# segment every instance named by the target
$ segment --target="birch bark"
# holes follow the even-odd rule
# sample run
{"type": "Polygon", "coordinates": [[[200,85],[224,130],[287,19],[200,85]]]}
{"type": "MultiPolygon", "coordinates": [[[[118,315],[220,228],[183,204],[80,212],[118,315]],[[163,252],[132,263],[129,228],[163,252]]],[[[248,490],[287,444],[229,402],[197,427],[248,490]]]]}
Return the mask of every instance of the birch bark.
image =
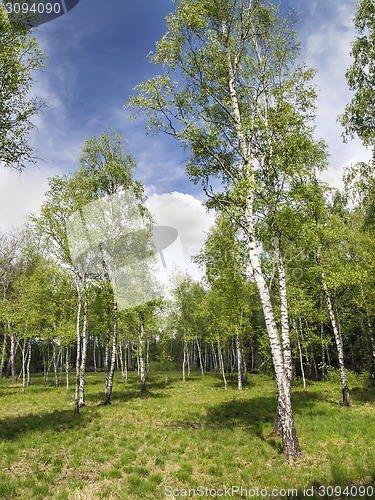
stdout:
{"type": "Polygon", "coordinates": [[[79,394],[80,372],[80,352],[81,340],[80,323],[80,319],[82,303],[82,296],[81,291],[78,284],[77,286],[78,301],[77,314],[77,320],[76,329],[77,341],[76,364],[76,373],[75,396],[75,413],[78,414],[79,412],[79,394]]]}
{"type": "Polygon", "coordinates": [[[201,350],[198,339],[197,335],[196,338],[195,338],[198,351],[199,360],[202,376],[204,376],[204,369],[202,361],[201,350]]]}
{"type": "Polygon", "coordinates": [[[30,386],[30,366],[32,350],[32,343],[30,338],[28,342],[27,357],[27,383],[26,381],[27,386],[30,386]]]}
{"type": "Polygon", "coordinates": [[[2,354],[0,364],[0,380],[1,380],[3,372],[4,363],[5,359],[6,348],[7,342],[7,325],[5,321],[4,326],[4,336],[3,341],[2,354]]]}
{"type": "Polygon", "coordinates": [[[237,331],[235,339],[236,343],[236,347],[237,361],[238,389],[240,391],[242,391],[242,359],[241,348],[239,334],[237,331]]]}
{"type": "Polygon", "coordinates": [[[113,387],[113,382],[114,374],[116,359],[117,343],[118,329],[118,311],[117,302],[118,301],[114,300],[113,308],[114,318],[114,322],[112,342],[111,364],[108,376],[108,382],[106,385],[105,395],[104,402],[105,405],[110,404],[110,399],[113,387]]]}
{"type": "Polygon", "coordinates": [[[253,217],[252,213],[253,207],[253,191],[251,190],[248,199],[245,218],[246,222],[246,232],[249,254],[254,277],[260,297],[267,330],[270,342],[272,356],[275,373],[278,403],[278,412],[282,434],[283,446],[283,452],[288,461],[292,462],[301,455],[299,443],[295,428],[291,405],[290,392],[290,385],[285,370],[282,349],[276,323],[273,312],[269,291],[262,272],[254,238],[253,217]]]}
{"type": "Polygon", "coordinates": [[[219,361],[220,371],[222,375],[224,383],[225,390],[227,390],[227,381],[225,375],[225,371],[223,358],[221,349],[219,343],[218,345],[218,351],[219,361]]]}
{"type": "Polygon", "coordinates": [[[84,394],[85,372],[87,352],[88,338],[87,320],[88,304],[86,296],[84,299],[83,317],[82,340],[81,361],[79,383],[79,406],[82,407],[85,405],[84,394]]]}
{"type": "Polygon", "coordinates": [[[12,333],[11,336],[10,356],[10,364],[11,366],[12,380],[14,384],[17,380],[16,366],[15,362],[16,356],[16,335],[12,333]]]}
{"type": "Polygon", "coordinates": [[[66,361],[65,365],[66,375],[66,394],[70,393],[69,392],[69,347],[66,347],[66,361]]]}
{"type": "Polygon", "coordinates": [[[317,262],[320,267],[320,272],[322,283],[323,291],[325,296],[330,319],[334,334],[338,356],[340,375],[342,389],[343,399],[343,405],[349,408],[350,404],[350,400],[349,391],[347,384],[345,367],[344,362],[344,355],[342,337],[338,327],[330,297],[325,275],[321,262],[320,248],[316,254],[316,258],[317,262]]]}
{"type": "Polygon", "coordinates": [[[140,370],[141,392],[147,391],[146,390],[145,368],[144,353],[144,315],[142,311],[141,315],[141,319],[139,329],[139,352],[140,370]]]}
{"type": "MultiPolygon", "coordinates": [[[[286,374],[281,344],[273,312],[270,295],[261,268],[256,246],[253,217],[254,195],[254,176],[250,161],[251,144],[247,142],[244,133],[236,89],[236,67],[239,61],[240,54],[233,55],[228,44],[226,48],[227,54],[228,77],[229,90],[236,132],[243,158],[245,171],[246,171],[250,182],[244,217],[248,251],[253,274],[260,297],[271,348],[273,363],[275,372],[278,402],[278,411],[282,433],[283,447],[283,452],[288,461],[292,462],[301,455],[299,443],[295,428],[290,399],[290,385],[286,374]]],[[[228,38],[228,29],[225,21],[223,21],[223,34],[228,38]]]]}
{"type": "Polygon", "coordinates": [[[291,384],[293,371],[292,357],[290,341],[287,294],[286,281],[286,274],[283,260],[280,248],[279,239],[274,236],[274,244],[276,255],[279,279],[280,310],[281,316],[281,330],[283,354],[285,373],[290,385],[291,384]]]}

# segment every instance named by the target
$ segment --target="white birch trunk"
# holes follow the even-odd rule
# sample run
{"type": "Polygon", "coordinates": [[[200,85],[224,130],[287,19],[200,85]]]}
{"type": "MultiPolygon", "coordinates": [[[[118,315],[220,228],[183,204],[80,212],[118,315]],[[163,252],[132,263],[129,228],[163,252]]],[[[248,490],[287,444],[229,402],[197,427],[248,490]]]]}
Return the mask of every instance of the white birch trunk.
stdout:
{"type": "MultiPolygon", "coordinates": [[[[360,284],[362,299],[363,299],[363,303],[366,313],[367,323],[369,334],[371,344],[373,360],[375,364],[375,338],[370,316],[365,298],[364,291],[362,285],[363,284],[360,284]]],[[[0,376],[1,378],[1,373],[0,376]]]]}
{"type": "Polygon", "coordinates": [[[186,357],[186,353],[185,340],[183,340],[183,362],[182,367],[183,373],[183,377],[182,381],[184,382],[186,381],[185,372],[186,357]]]}
{"type": "Polygon", "coordinates": [[[105,405],[110,404],[110,399],[113,387],[113,382],[115,366],[116,360],[118,327],[118,319],[117,302],[118,301],[114,300],[113,308],[114,316],[114,322],[112,342],[111,364],[108,376],[108,382],[106,386],[104,402],[105,405]]]}
{"type": "Polygon", "coordinates": [[[297,331],[297,340],[299,352],[300,364],[303,381],[303,386],[305,390],[306,388],[306,383],[304,369],[303,363],[303,359],[301,347],[298,333],[297,331]]]}
{"type": "Polygon", "coordinates": [[[211,344],[211,349],[212,355],[214,366],[215,376],[217,372],[217,365],[218,365],[216,352],[215,349],[214,344],[211,344]]]}
{"type": "Polygon", "coordinates": [[[80,319],[82,303],[82,297],[81,292],[78,284],[77,286],[78,297],[77,320],[76,331],[77,337],[77,341],[76,364],[76,373],[75,396],[75,413],[78,414],[79,412],[79,395],[80,373],[80,350],[81,342],[80,323],[80,319]]]}
{"type": "Polygon", "coordinates": [[[186,352],[186,360],[187,364],[188,376],[190,376],[190,357],[187,344],[185,344],[186,352]]]}
{"type": "Polygon", "coordinates": [[[59,385],[60,387],[62,383],[62,379],[63,361],[63,347],[60,347],[59,355],[60,365],[59,381],[59,385]]]}
{"type": "Polygon", "coordinates": [[[70,393],[69,392],[69,347],[66,347],[66,361],[65,365],[66,375],[66,394],[70,393]]]}
{"type": "Polygon", "coordinates": [[[269,291],[261,269],[254,236],[253,219],[252,211],[253,207],[253,193],[251,189],[247,204],[245,217],[246,223],[246,233],[251,266],[260,297],[268,335],[269,337],[276,381],[278,404],[278,415],[280,422],[283,444],[283,452],[288,461],[292,462],[301,455],[298,438],[295,428],[291,405],[290,392],[290,384],[284,368],[284,362],[282,349],[276,323],[273,312],[269,291]]]}
{"type": "Polygon", "coordinates": [[[225,371],[223,358],[221,349],[218,343],[218,352],[220,371],[221,373],[223,378],[225,390],[227,390],[227,383],[225,375],[225,371]]]}
{"type": "Polygon", "coordinates": [[[149,338],[147,338],[146,343],[146,379],[148,379],[149,371],[149,338]]]}
{"type": "Polygon", "coordinates": [[[53,355],[53,361],[54,371],[55,383],[55,387],[58,387],[58,371],[57,367],[58,361],[56,358],[56,346],[54,341],[52,339],[53,355]]]}
{"type": "Polygon", "coordinates": [[[291,385],[293,371],[291,347],[290,342],[289,322],[288,313],[288,307],[286,283],[286,274],[283,260],[280,249],[279,241],[277,237],[274,237],[274,246],[276,254],[277,263],[279,279],[280,310],[281,316],[281,330],[283,354],[285,374],[290,385],[291,385]]]}
{"type": "Polygon", "coordinates": [[[0,381],[2,377],[4,364],[6,351],[7,337],[7,325],[5,321],[4,326],[4,336],[3,341],[2,354],[0,364],[0,381]]]}
{"type": "Polygon", "coordinates": [[[96,354],[96,337],[94,337],[93,344],[93,356],[94,370],[95,374],[97,371],[96,354]]]}
{"type": "Polygon", "coordinates": [[[30,366],[32,350],[32,345],[31,340],[30,338],[28,342],[27,363],[27,383],[26,381],[27,386],[30,386],[30,366]]]}
{"type": "Polygon", "coordinates": [[[110,339],[110,330],[109,323],[107,323],[107,330],[105,350],[104,362],[105,374],[105,394],[107,391],[107,389],[109,377],[109,359],[110,339]]]}
{"type": "Polygon", "coordinates": [[[140,370],[141,392],[147,391],[146,390],[145,370],[144,353],[144,315],[142,311],[141,316],[141,318],[139,332],[139,354],[140,370]]]}
{"type": "Polygon", "coordinates": [[[240,340],[238,332],[237,332],[235,337],[236,345],[237,363],[238,383],[238,390],[242,392],[242,358],[241,351],[240,340]]]}
{"type": "MultiPolygon", "coordinates": [[[[344,362],[344,356],[342,338],[339,331],[333,309],[327,286],[323,269],[321,267],[321,274],[323,290],[325,295],[328,310],[333,330],[337,348],[341,382],[343,398],[343,405],[349,408],[350,404],[349,390],[347,384],[345,367],[344,362]]],[[[319,252],[317,256],[319,264],[319,252]]]]}
{"type": "Polygon", "coordinates": [[[196,343],[198,351],[199,360],[202,376],[204,376],[204,370],[202,360],[201,351],[197,335],[196,338],[196,343]]]}
{"type": "MultiPolygon", "coordinates": [[[[253,183],[249,188],[245,214],[246,234],[250,259],[254,277],[260,296],[268,334],[270,340],[271,350],[276,379],[279,414],[282,431],[283,447],[283,452],[288,461],[292,462],[301,454],[292,414],[289,385],[285,371],[282,350],[274,316],[269,292],[261,269],[254,236],[253,218],[254,176],[250,161],[251,144],[247,142],[243,129],[236,90],[236,71],[240,56],[239,52],[233,54],[228,42],[226,49],[228,72],[229,91],[232,105],[236,131],[244,161],[244,167],[248,173],[249,181],[253,183]]],[[[227,40],[230,40],[225,20],[223,20],[223,33],[227,40]]]]}
{"type": "Polygon", "coordinates": [[[17,380],[17,377],[15,360],[16,356],[16,336],[15,334],[11,334],[11,338],[10,357],[11,370],[12,376],[12,380],[14,384],[17,380]]]}
{"type": "Polygon", "coordinates": [[[243,377],[246,384],[247,382],[247,375],[248,371],[247,366],[245,354],[243,346],[241,348],[241,352],[243,368],[243,377]]]}
{"type": "Polygon", "coordinates": [[[121,371],[124,384],[125,383],[127,383],[127,350],[126,343],[124,340],[125,355],[123,352],[122,346],[122,342],[119,342],[119,353],[120,359],[121,371]]]}
{"type": "Polygon", "coordinates": [[[80,370],[79,393],[79,406],[82,407],[85,405],[84,397],[84,393],[85,373],[87,352],[88,338],[87,322],[87,318],[88,304],[86,296],[84,299],[83,320],[82,335],[82,342],[81,363],[80,370]]]}
{"type": "Polygon", "coordinates": [[[22,391],[23,395],[25,393],[26,377],[26,334],[24,337],[23,348],[21,349],[22,353],[22,391]]]}

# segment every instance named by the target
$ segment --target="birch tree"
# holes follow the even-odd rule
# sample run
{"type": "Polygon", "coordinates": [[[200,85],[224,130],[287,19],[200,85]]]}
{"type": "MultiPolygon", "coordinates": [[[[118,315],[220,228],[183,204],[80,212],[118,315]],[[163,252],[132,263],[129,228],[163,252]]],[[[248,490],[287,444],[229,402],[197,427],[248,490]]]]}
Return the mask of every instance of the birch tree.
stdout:
{"type": "Polygon", "coordinates": [[[39,216],[30,218],[35,225],[36,231],[43,243],[43,248],[46,253],[52,254],[62,268],[71,274],[74,280],[77,296],[76,331],[77,346],[76,353],[76,368],[75,413],[79,413],[79,409],[84,403],[84,364],[86,355],[84,350],[87,345],[87,287],[90,274],[86,268],[75,266],[72,260],[69,245],[66,223],[69,217],[81,206],[86,202],[79,189],[79,185],[75,177],[66,175],[61,177],[57,176],[49,180],[50,189],[46,194],[46,199],[42,206],[39,216]]]}
{"type": "Polygon", "coordinates": [[[208,234],[203,250],[193,259],[205,268],[206,278],[212,290],[216,291],[221,301],[221,313],[225,318],[227,336],[231,336],[235,339],[237,367],[238,390],[242,392],[243,372],[242,339],[242,327],[243,311],[246,306],[245,301],[249,298],[245,294],[246,265],[247,261],[244,246],[238,235],[238,229],[228,217],[223,215],[217,217],[215,226],[208,234]]]}
{"type": "Polygon", "coordinates": [[[315,92],[308,83],[314,73],[295,63],[298,52],[292,20],[278,16],[276,6],[256,0],[222,1],[202,0],[180,0],[176,9],[168,18],[167,32],[151,56],[153,62],[166,68],[163,73],[136,87],[136,93],[129,103],[131,107],[141,109],[147,118],[147,125],[150,130],[164,132],[178,139],[191,154],[187,167],[188,174],[195,183],[201,182],[211,204],[230,214],[245,231],[248,254],[261,300],[269,338],[275,372],[284,452],[286,458],[291,462],[301,455],[290,403],[290,388],[285,371],[282,349],[268,289],[260,264],[255,235],[255,202],[258,195],[255,175],[268,155],[272,155],[272,129],[281,123],[286,134],[291,116],[298,116],[300,124],[311,118],[315,92]],[[212,178],[221,178],[223,192],[214,192],[212,178]]]}
{"type": "MultiPolygon", "coordinates": [[[[121,266],[127,266],[130,255],[134,257],[136,253],[141,261],[143,253],[147,252],[147,229],[141,232],[138,222],[143,218],[146,226],[150,218],[144,206],[143,184],[133,179],[133,172],[136,165],[132,156],[126,152],[123,138],[119,134],[105,131],[99,136],[95,136],[86,141],[79,159],[79,169],[76,176],[80,190],[87,204],[94,202],[88,210],[79,212],[79,219],[85,229],[92,231],[97,239],[101,267],[98,271],[109,287],[111,282],[114,286],[114,277],[118,275],[121,266]],[[98,224],[94,219],[99,219],[106,212],[107,218],[98,224]],[[128,190],[131,195],[120,196],[128,190]],[[95,205],[95,199],[100,203],[95,205]],[[109,232],[103,229],[109,227],[109,232]],[[107,261],[103,256],[107,254],[107,261]]],[[[112,303],[110,316],[112,319],[111,336],[108,329],[106,355],[106,378],[104,404],[109,404],[112,390],[117,349],[118,327],[118,314],[119,308],[117,294],[119,290],[111,290],[112,303]]]]}
{"type": "Polygon", "coordinates": [[[19,274],[19,256],[21,244],[21,235],[16,233],[11,234],[2,234],[0,237],[0,273],[1,295],[1,322],[3,329],[3,338],[0,365],[0,379],[1,379],[5,360],[7,343],[8,336],[11,335],[11,361],[13,358],[12,370],[15,379],[14,360],[14,356],[15,342],[13,336],[14,334],[10,333],[9,324],[9,319],[7,316],[7,311],[8,301],[11,291],[12,285],[19,274]]]}
{"type": "Polygon", "coordinates": [[[36,38],[31,33],[31,29],[27,29],[21,19],[9,19],[5,5],[0,2],[0,161],[4,165],[22,171],[27,162],[35,162],[35,155],[28,141],[28,136],[33,126],[31,118],[39,112],[43,105],[43,100],[30,96],[30,92],[33,82],[33,73],[44,67],[45,56],[38,45],[36,38]]]}

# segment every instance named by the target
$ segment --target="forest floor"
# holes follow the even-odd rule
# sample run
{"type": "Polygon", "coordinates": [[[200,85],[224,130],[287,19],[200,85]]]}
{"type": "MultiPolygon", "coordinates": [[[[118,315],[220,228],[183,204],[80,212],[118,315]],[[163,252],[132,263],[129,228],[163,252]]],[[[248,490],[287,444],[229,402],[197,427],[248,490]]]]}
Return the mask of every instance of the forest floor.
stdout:
{"type": "Polygon", "coordinates": [[[375,388],[365,388],[354,380],[351,384],[351,408],[342,408],[339,382],[309,382],[305,391],[298,383],[293,389],[293,411],[303,456],[293,467],[283,461],[281,438],[264,438],[272,429],[276,407],[275,382],[268,376],[250,375],[242,393],[236,390],[236,377],[229,381],[227,392],[218,376],[193,373],[184,384],[178,372],[172,372],[166,385],[163,373],[150,373],[146,392],[141,394],[137,374],[131,371],[126,386],[116,372],[111,406],[100,405],[104,395],[104,373],[86,373],[86,404],[78,417],[74,415],[74,386],[66,396],[65,387],[53,387],[53,376],[45,385],[41,376],[33,375],[30,386],[23,395],[20,384],[5,380],[0,380],[0,498],[45,499],[118,499],[177,498],[189,496],[194,498],[375,498],[375,388]]]}

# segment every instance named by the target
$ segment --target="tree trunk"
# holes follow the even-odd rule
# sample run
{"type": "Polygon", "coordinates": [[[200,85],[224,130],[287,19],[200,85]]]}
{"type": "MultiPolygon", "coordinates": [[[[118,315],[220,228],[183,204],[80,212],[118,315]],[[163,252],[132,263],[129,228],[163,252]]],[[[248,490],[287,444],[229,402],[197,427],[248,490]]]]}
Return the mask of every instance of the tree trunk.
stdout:
{"type": "Polygon", "coordinates": [[[298,331],[297,333],[297,341],[298,345],[300,362],[301,372],[303,380],[303,386],[305,390],[306,388],[306,383],[304,370],[302,352],[299,338],[298,331]]]}
{"type": "Polygon", "coordinates": [[[112,348],[111,363],[108,377],[108,381],[105,392],[104,405],[110,404],[110,399],[113,387],[113,382],[114,374],[116,359],[117,346],[118,324],[118,313],[117,302],[118,301],[114,300],[113,308],[114,318],[113,333],[112,344],[112,348]]]}
{"type": "Polygon", "coordinates": [[[197,335],[196,338],[196,343],[198,351],[199,360],[202,376],[204,376],[204,369],[202,361],[201,351],[197,335]]]}
{"type": "Polygon", "coordinates": [[[109,360],[110,340],[110,326],[108,321],[107,326],[106,338],[105,351],[104,359],[105,379],[105,393],[107,392],[107,388],[109,379],[109,360]]]}
{"type": "Polygon", "coordinates": [[[0,381],[2,377],[4,364],[6,351],[7,339],[7,324],[8,323],[4,322],[4,336],[3,341],[2,354],[0,364],[0,381]]]}
{"type": "Polygon", "coordinates": [[[226,391],[227,389],[227,383],[225,375],[225,371],[223,358],[221,349],[218,343],[218,351],[219,361],[220,371],[223,378],[225,389],[226,391]]]}
{"type": "Polygon", "coordinates": [[[187,366],[188,376],[190,376],[190,356],[188,348],[188,346],[189,345],[185,344],[186,352],[186,358],[187,366]]]}
{"type": "Polygon", "coordinates": [[[76,365],[76,374],[75,397],[75,408],[74,410],[77,415],[79,412],[79,395],[80,373],[80,347],[81,343],[80,322],[80,318],[82,303],[82,295],[78,284],[77,287],[78,298],[77,317],[77,322],[76,326],[77,342],[76,365]]]}
{"type": "MultiPolygon", "coordinates": [[[[337,348],[339,365],[341,382],[343,398],[343,405],[349,408],[350,404],[350,400],[346,377],[346,373],[344,363],[344,356],[342,338],[338,329],[337,324],[332,305],[325,279],[325,275],[323,270],[321,268],[321,274],[323,289],[325,296],[329,314],[333,330],[337,348]]],[[[319,262],[319,253],[318,255],[318,264],[319,262]]]]}
{"type": "Polygon", "coordinates": [[[185,373],[186,355],[186,351],[185,340],[183,340],[183,362],[182,367],[183,373],[183,377],[182,381],[185,382],[186,380],[185,373]]]}
{"type": "Polygon", "coordinates": [[[16,365],[15,359],[16,361],[16,336],[15,334],[11,334],[11,338],[10,357],[12,380],[14,384],[17,380],[16,365]]]}
{"type": "Polygon", "coordinates": [[[236,342],[237,363],[238,384],[238,390],[242,392],[242,361],[241,348],[239,334],[237,331],[235,338],[236,342]]]}
{"type": "Polygon", "coordinates": [[[147,338],[146,343],[146,379],[148,379],[149,371],[149,338],[147,338]]]}
{"type": "Polygon", "coordinates": [[[62,382],[62,378],[63,362],[63,347],[60,347],[59,354],[60,365],[59,382],[59,386],[61,386],[62,382]]]}
{"type": "MultiPolygon", "coordinates": [[[[311,379],[311,361],[308,352],[307,347],[307,343],[304,336],[302,323],[301,316],[299,316],[300,327],[301,337],[303,343],[305,355],[305,357],[308,369],[308,377],[310,381],[311,379]]],[[[306,318],[304,318],[306,325],[308,331],[308,326],[306,318]]]]}
{"type": "MultiPolygon", "coordinates": [[[[323,320],[321,320],[320,325],[321,340],[322,354],[322,378],[326,377],[325,376],[326,363],[325,362],[325,352],[324,333],[324,325],[323,320]]],[[[320,300],[320,309],[322,309],[322,297],[320,300]]]]}
{"type": "Polygon", "coordinates": [[[27,357],[28,355],[27,362],[27,386],[30,386],[30,366],[32,350],[32,344],[31,339],[29,339],[28,344],[28,350],[27,357]]]}
{"type": "Polygon", "coordinates": [[[26,334],[24,337],[23,347],[21,348],[22,354],[22,391],[23,395],[25,393],[26,379],[26,334]]]}
{"type": "Polygon", "coordinates": [[[58,371],[57,364],[58,366],[58,361],[56,358],[56,346],[54,341],[52,341],[53,351],[53,359],[54,371],[55,383],[55,387],[58,387],[58,371]]]}
{"type": "Polygon", "coordinates": [[[145,313],[141,312],[139,334],[139,353],[140,369],[141,391],[142,392],[146,391],[145,367],[144,356],[144,314],[145,313]]]}
{"type": "Polygon", "coordinates": [[[290,341],[287,294],[286,283],[286,274],[283,260],[280,248],[279,238],[275,236],[273,240],[276,255],[279,281],[280,308],[281,320],[281,331],[283,355],[285,374],[290,385],[291,384],[293,371],[292,356],[290,341]]]}
{"type": "Polygon", "coordinates": [[[363,284],[360,284],[362,299],[363,299],[363,303],[366,314],[367,322],[372,353],[374,364],[375,362],[375,340],[374,333],[368,308],[365,298],[364,291],[362,285],[363,284]]]}
{"type": "Polygon", "coordinates": [[[215,375],[216,375],[217,371],[218,364],[217,361],[217,357],[215,349],[214,344],[211,344],[212,359],[213,359],[215,375]]]}
{"type": "Polygon", "coordinates": [[[94,371],[96,374],[97,370],[96,353],[96,337],[94,337],[93,342],[93,357],[94,371]]]}
{"type": "Polygon", "coordinates": [[[286,373],[280,339],[273,312],[270,295],[269,291],[262,272],[254,238],[253,217],[252,213],[253,207],[253,191],[251,187],[247,203],[245,218],[246,222],[246,232],[249,254],[254,277],[260,297],[267,330],[270,342],[272,357],[274,368],[276,381],[278,404],[278,410],[281,428],[283,445],[283,451],[284,455],[289,462],[292,462],[301,455],[299,443],[295,428],[291,405],[290,392],[290,384],[286,373]]]}
{"type": "Polygon", "coordinates": [[[120,359],[121,371],[124,384],[125,383],[127,383],[127,349],[125,340],[124,339],[125,355],[123,352],[122,346],[122,342],[118,342],[119,348],[119,353],[120,359]]]}
{"type": "Polygon", "coordinates": [[[86,296],[84,299],[83,320],[82,335],[82,342],[81,363],[80,370],[79,393],[79,406],[82,407],[85,405],[84,397],[84,393],[85,373],[87,352],[88,338],[87,322],[87,318],[88,304],[86,296]]]}
{"type": "Polygon", "coordinates": [[[66,394],[70,393],[69,392],[69,347],[66,347],[66,361],[65,365],[66,373],[66,394]]]}
{"type": "Polygon", "coordinates": [[[98,368],[101,369],[102,369],[102,359],[101,354],[102,348],[101,343],[99,338],[98,341],[98,368]]]}

